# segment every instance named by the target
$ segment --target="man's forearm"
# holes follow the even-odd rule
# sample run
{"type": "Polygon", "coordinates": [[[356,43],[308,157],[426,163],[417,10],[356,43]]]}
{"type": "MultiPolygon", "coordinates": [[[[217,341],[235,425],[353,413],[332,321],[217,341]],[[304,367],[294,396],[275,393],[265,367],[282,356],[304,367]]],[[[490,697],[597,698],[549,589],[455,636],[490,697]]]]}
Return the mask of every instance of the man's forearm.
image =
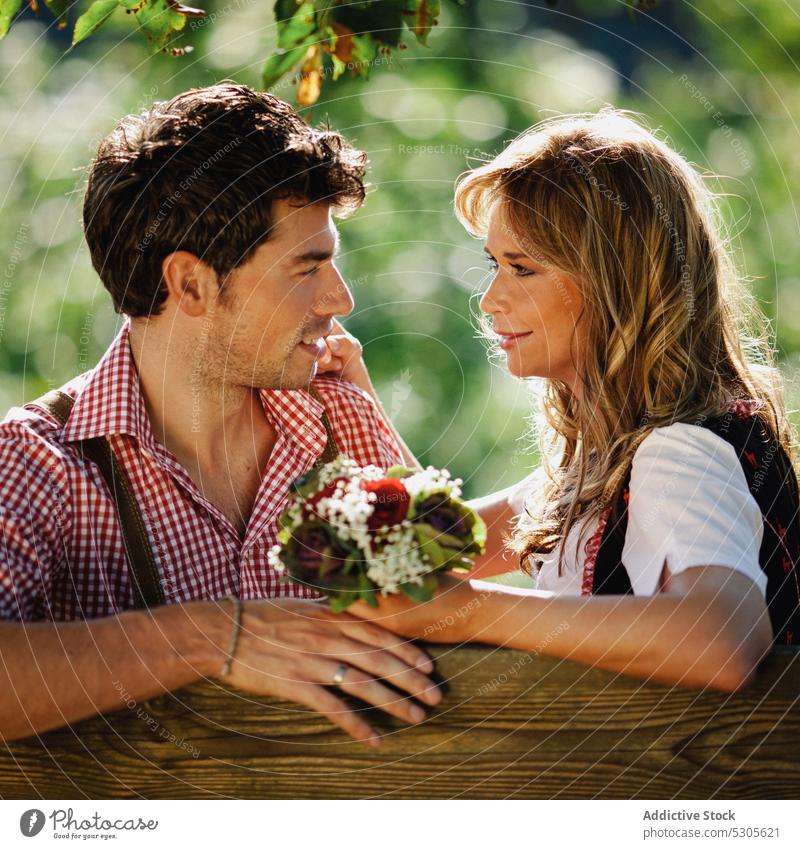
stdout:
{"type": "Polygon", "coordinates": [[[11,740],[41,732],[100,713],[117,710],[132,699],[137,702],[177,688],[205,676],[215,674],[224,661],[224,647],[230,627],[230,609],[213,601],[164,606],[147,611],[126,611],[117,616],[93,620],[59,623],[42,622],[32,623],[0,622],[0,739],[11,740]]]}

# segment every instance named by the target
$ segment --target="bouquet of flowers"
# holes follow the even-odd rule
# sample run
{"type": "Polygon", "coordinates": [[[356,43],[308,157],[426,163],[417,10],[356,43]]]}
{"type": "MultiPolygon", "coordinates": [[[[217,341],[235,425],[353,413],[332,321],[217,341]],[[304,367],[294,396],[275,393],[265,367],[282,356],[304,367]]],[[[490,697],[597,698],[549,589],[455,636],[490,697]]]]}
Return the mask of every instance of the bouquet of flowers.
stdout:
{"type": "Polygon", "coordinates": [[[429,601],[438,584],[437,572],[444,570],[469,571],[485,547],[486,529],[480,517],[461,500],[460,479],[451,479],[449,472],[430,467],[420,472],[397,466],[385,471],[375,466],[360,467],[351,460],[340,458],[310,471],[293,482],[291,502],[280,518],[279,542],[269,553],[270,564],[290,579],[314,588],[328,596],[332,610],[341,611],[359,598],[377,607],[376,595],[402,592],[415,601],[429,601]]]}

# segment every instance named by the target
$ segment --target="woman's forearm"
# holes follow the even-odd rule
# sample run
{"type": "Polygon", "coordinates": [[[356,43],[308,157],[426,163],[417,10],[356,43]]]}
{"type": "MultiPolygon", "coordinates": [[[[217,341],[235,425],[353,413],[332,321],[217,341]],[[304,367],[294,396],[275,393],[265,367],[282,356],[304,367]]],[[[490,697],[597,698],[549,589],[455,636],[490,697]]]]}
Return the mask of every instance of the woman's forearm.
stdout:
{"type": "Polygon", "coordinates": [[[487,528],[487,540],[485,553],[476,559],[474,568],[465,576],[471,578],[483,578],[519,570],[519,559],[507,546],[507,540],[514,528],[515,517],[509,503],[508,498],[515,488],[509,488],[469,501],[468,505],[480,515],[487,528]]]}
{"type": "Polygon", "coordinates": [[[705,567],[712,570],[723,570],[684,592],[681,587],[649,597],[623,596],[556,597],[549,599],[482,591],[480,604],[475,607],[466,625],[469,639],[560,657],[609,670],[666,683],[734,690],[748,681],[771,641],[771,628],[762,597],[747,578],[722,567],[705,567]]]}

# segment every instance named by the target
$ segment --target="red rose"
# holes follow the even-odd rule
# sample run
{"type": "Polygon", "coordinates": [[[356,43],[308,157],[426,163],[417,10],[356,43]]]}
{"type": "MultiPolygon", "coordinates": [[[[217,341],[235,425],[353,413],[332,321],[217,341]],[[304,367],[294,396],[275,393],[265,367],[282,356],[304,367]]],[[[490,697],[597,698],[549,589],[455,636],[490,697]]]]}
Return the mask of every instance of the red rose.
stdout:
{"type": "Polygon", "coordinates": [[[320,491],[314,495],[308,498],[304,505],[305,510],[312,515],[316,515],[316,507],[320,500],[333,496],[339,483],[347,480],[344,478],[336,478],[328,484],[320,491]]]}
{"type": "Polygon", "coordinates": [[[389,527],[400,524],[407,516],[410,502],[410,498],[401,480],[396,478],[389,478],[376,481],[362,481],[362,488],[368,492],[375,493],[377,497],[373,502],[374,510],[368,520],[368,527],[372,530],[377,530],[385,526],[389,527]]]}

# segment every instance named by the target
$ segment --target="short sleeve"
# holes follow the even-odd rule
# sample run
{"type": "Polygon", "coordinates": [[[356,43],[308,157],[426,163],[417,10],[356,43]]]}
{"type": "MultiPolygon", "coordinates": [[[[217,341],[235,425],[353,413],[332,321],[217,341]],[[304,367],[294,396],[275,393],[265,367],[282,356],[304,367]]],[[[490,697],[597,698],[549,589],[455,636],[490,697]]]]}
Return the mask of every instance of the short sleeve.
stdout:
{"type": "Polygon", "coordinates": [[[62,491],[65,478],[62,466],[52,457],[52,448],[36,440],[9,434],[7,425],[2,425],[0,435],[0,620],[32,621],[47,616],[46,610],[54,575],[62,558],[64,534],[69,518],[68,502],[62,491]]]}
{"type": "Polygon", "coordinates": [[[759,565],[759,552],[763,535],[763,521],[759,507],[752,495],[734,448],[723,438],[700,426],[678,423],[654,431],[645,438],[635,454],[631,471],[628,522],[622,560],[636,595],[655,594],[665,559],[670,572],[674,574],[694,566],[715,565],[727,567],[746,574],[766,593],[766,577],[759,565]]]}

